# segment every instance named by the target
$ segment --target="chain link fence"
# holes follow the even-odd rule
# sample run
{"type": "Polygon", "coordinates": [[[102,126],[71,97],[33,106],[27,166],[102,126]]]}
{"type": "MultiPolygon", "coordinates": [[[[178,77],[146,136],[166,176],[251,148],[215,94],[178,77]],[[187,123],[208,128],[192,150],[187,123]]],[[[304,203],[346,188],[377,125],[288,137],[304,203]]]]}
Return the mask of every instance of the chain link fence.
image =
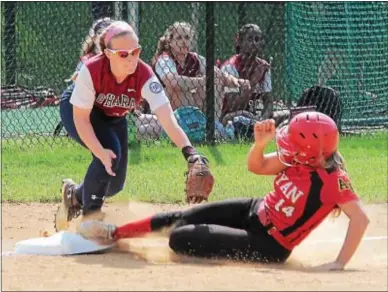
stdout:
{"type": "MultiPolygon", "coordinates": [[[[22,139],[24,144],[32,143],[34,136],[39,143],[52,143],[52,137],[66,135],[59,118],[59,98],[66,89],[71,91],[73,82],[70,78],[79,66],[80,58],[87,53],[98,54],[98,47],[92,47],[102,29],[101,19],[126,20],[138,34],[142,48],[141,59],[151,65],[163,85],[179,123],[194,142],[235,139],[239,137],[252,138],[253,121],[271,117],[275,118],[278,125],[288,118],[291,110],[308,105],[334,116],[342,132],[356,130],[371,131],[388,126],[388,6],[386,2],[263,2],[255,3],[229,2],[40,2],[2,2],[1,41],[1,73],[2,139],[22,139]],[[91,27],[99,23],[101,27],[91,27]]],[[[128,116],[131,141],[167,139],[155,116],[144,101],[134,114],[128,116]]]]}

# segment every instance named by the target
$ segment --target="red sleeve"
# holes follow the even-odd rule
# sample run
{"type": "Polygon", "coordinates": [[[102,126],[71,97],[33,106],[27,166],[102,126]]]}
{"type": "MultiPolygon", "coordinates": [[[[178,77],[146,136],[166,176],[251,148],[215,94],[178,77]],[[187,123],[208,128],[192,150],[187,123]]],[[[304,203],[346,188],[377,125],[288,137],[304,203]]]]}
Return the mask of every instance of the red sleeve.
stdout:
{"type": "Polygon", "coordinates": [[[323,193],[322,202],[326,204],[332,204],[337,205],[346,203],[352,201],[359,200],[359,198],[355,192],[353,188],[352,184],[348,175],[345,171],[339,170],[331,174],[327,178],[327,183],[324,183],[324,188],[323,193]]]}

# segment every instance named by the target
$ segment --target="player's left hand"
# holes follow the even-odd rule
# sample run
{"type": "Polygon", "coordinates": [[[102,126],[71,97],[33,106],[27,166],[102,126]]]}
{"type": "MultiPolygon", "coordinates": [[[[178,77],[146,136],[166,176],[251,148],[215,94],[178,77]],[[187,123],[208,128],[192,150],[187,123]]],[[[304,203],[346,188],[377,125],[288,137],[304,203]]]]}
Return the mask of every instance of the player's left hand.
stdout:
{"type": "Polygon", "coordinates": [[[210,194],[213,188],[214,184],[214,178],[208,166],[208,162],[207,158],[198,154],[194,154],[188,158],[188,170],[186,174],[186,190],[185,188],[186,196],[186,202],[191,203],[199,203],[203,201],[207,201],[210,194]]]}
{"type": "Polygon", "coordinates": [[[344,265],[336,261],[335,261],[333,262],[332,262],[320,265],[313,268],[314,271],[339,271],[344,270],[344,265]]]}

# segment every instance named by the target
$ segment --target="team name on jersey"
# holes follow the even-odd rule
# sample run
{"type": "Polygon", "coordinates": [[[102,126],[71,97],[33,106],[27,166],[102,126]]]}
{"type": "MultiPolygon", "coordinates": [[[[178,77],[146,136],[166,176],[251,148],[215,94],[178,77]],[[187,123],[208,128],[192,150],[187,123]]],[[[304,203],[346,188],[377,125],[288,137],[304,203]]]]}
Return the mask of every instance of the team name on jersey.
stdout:
{"type": "Polygon", "coordinates": [[[110,108],[115,107],[120,107],[128,109],[132,109],[136,107],[136,99],[132,97],[128,97],[127,95],[123,94],[119,96],[115,96],[115,95],[110,93],[106,94],[100,93],[96,99],[96,102],[102,105],[102,106],[110,108]]]}
{"type": "Polygon", "coordinates": [[[276,184],[287,199],[290,199],[293,204],[295,204],[300,197],[304,195],[303,191],[299,190],[292,181],[290,181],[289,177],[284,173],[282,173],[276,180],[276,184]]]}

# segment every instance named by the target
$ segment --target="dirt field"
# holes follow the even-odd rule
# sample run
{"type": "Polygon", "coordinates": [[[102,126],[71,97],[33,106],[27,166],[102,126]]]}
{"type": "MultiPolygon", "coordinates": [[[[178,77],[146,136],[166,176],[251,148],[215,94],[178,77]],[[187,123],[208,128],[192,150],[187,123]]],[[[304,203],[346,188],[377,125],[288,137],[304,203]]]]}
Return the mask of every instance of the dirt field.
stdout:
{"type": "MultiPolygon", "coordinates": [[[[371,222],[367,234],[373,240],[365,240],[348,266],[347,271],[334,273],[323,273],[311,272],[310,267],[335,259],[342,242],[329,242],[344,237],[348,219],[342,216],[333,222],[328,220],[313,233],[304,244],[297,248],[286,265],[281,266],[255,265],[198,260],[174,256],[170,252],[165,238],[147,238],[121,242],[118,248],[103,254],[58,257],[13,255],[9,252],[17,241],[39,236],[39,230],[53,231],[52,223],[55,206],[47,204],[13,204],[3,203],[2,210],[2,290],[59,291],[92,290],[96,291],[143,290],[187,290],[240,290],[307,290],[311,291],[324,290],[374,290],[387,291],[387,239],[376,239],[377,236],[387,236],[387,204],[366,206],[371,222]],[[316,242],[320,240],[327,242],[316,242]]],[[[177,208],[176,206],[157,206],[137,203],[123,204],[108,203],[104,210],[107,214],[107,220],[120,224],[132,219],[141,217],[162,209],[177,208]]]]}

